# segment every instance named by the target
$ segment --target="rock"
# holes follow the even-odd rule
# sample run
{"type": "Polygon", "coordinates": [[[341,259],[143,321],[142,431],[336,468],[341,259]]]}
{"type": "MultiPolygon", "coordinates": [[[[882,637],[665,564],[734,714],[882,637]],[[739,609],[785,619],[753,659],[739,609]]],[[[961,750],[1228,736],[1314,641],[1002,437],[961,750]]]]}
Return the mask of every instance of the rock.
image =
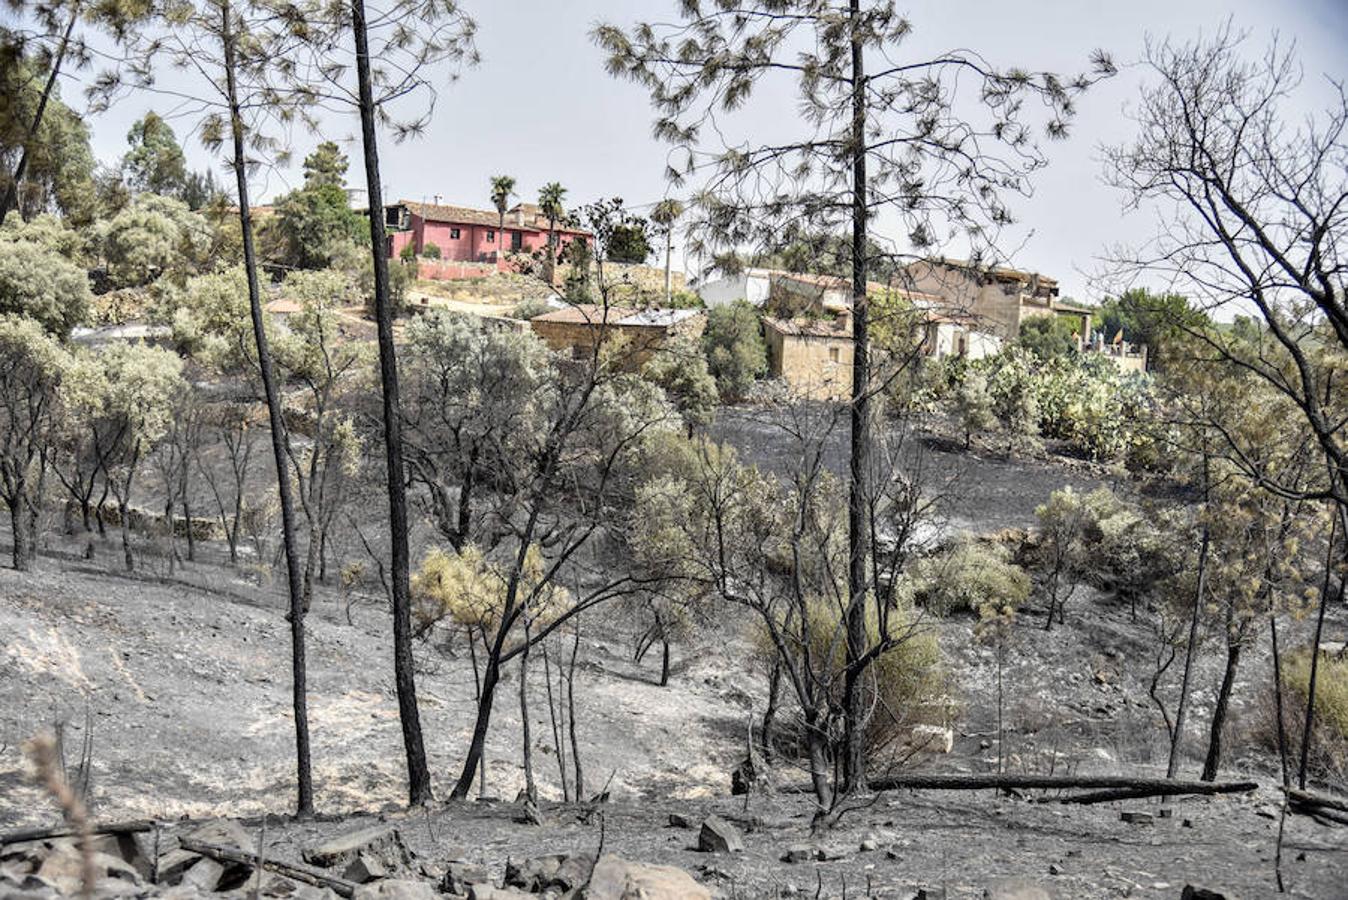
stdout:
{"type": "Polygon", "coordinates": [[[441,891],[445,893],[462,894],[468,894],[471,887],[481,885],[490,885],[492,880],[490,874],[485,866],[477,865],[459,861],[452,861],[447,866],[441,881],[441,891]]]}
{"type": "Polygon", "coordinates": [[[678,813],[670,813],[668,819],[669,824],[671,827],[688,829],[694,827],[693,820],[686,816],[678,813]]]}
{"type": "Polygon", "coordinates": [[[781,861],[789,863],[795,863],[809,861],[815,859],[815,849],[807,845],[793,845],[787,849],[781,857],[781,861]]]}
{"type": "Polygon", "coordinates": [[[997,880],[985,888],[983,896],[985,900],[1053,900],[1048,891],[1030,879],[1014,877],[997,880]]]}
{"type": "Polygon", "coordinates": [[[188,834],[190,839],[240,850],[250,854],[256,853],[256,845],[254,839],[236,820],[221,819],[203,824],[188,834]]]}
{"type": "Polygon", "coordinates": [[[864,836],[859,845],[860,852],[872,852],[878,850],[881,842],[878,836],[873,833],[869,833],[864,836]]]}
{"type": "Polygon", "coordinates": [[[604,855],[595,866],[586,894],[587,900],[711,900],[712,894],[692,878],[687,872],[675,867],[634,863],[612,855],[604,855]]]}
{"type": "Polygon", "coordinates": [[[911,730],[908,744],[916,749],[934,753],[948,754],[953,750],[954,734],[953,730],[947,727],[932,725],[916,725],[911,730]]]}
{"type": "Polygon", "coordinates": [[[1154,817],[1152,813],[1140,811],[1124,811],[1120,813],[1120,819],[1124,822],[1137,825],[1150,825],[1154,823],[1154,817]]]}
{"type": "Polygon", "coordinates": [[[538,806],[531,800],[526,799],[522,806],[521,814],[515,818],[516,823],[536,826],[541,826],[545,824],[545,820],[538,806]]]}
{"type": "Polygon", "coordinates": [[[699,834],[698,849],[703,852],[724,853],[742,852],[744,848],[742,839],[738,831],[731,825],[723,819],[716,815],[710,815],[702,823],[699,834]]]}
{"type": "Polygon", "coordinates": [[[473,885],[467,895],[470,900],[537,900],[537,895],[512,888],[497,888],[490,885],[473,885]]]}
{"type": "Polygon", "coordinates": [[[917,890],[912,900],[946,900],[947,896],[945,889],[942,887],[925,887],[917,890]]]}
{"type": "Polygon", "coordinates": [[[201,857],[187,869],[181,880],[181,885],[193,887],[202,892],[211,892],[216,890],[225,878],[225,867],[219,862],[208,857],[201,857]]]}
{"type": "Polygon", "coordinates": [[[391,870],[406,862],[406,854],[402,847],[401,837],[394,827],[380,825],[336,836],[302,851],[302,858],[308,864],[326,868],[347,865],[362,853],[378,859],[391,870]]]}
{"type": "Polygon", "coordinates": [[[530,858],[519,864],[508,862],[505,870],[504,885],[521,889],[528,892],[539,892],[556,876],[567,857],[564,853],[530,858]]]}
{"type": "Polygon", "coordinates": [[[742,795],[747,794],[762,780],[765,768],[762,758],[756,752],[752,752],[731,772],[732,795],[742,795]]]}
{"type": "Polygon", "coordinates": [[[376,855],[362,851],[345,867],[342,877],[357,884],[363,884],[386,877],[389,873],[386,867],[376,855]]]}
{"type": "Polygon", "coordinates": [[[1050,875],[1055,875],[1055,876],[1063,874],[1062,868],[1055,863],[1049,866],[1048,870],[1050,875]]]}
{"type": "Polygon", "coordinates": [[[186,870],[202,857],[198,854],[180,848],[176,848],[160,856],[158,863],[158,878],[160,883],[171,885],[175,885],[180,882],[186,870]]]}
{"type": "Polygon", "coordinates": [[[356,887],[351,900],[440,900],[432,885],[425,881],[396,879],[385,879],[369,884],[363,884],[356,887]]]}
{"type": "Polygon", "coordinates": [[[1181,895],[1181,900],[1226,900],[1225,895],[1220,893],[1186,884],[1181,895]]]}

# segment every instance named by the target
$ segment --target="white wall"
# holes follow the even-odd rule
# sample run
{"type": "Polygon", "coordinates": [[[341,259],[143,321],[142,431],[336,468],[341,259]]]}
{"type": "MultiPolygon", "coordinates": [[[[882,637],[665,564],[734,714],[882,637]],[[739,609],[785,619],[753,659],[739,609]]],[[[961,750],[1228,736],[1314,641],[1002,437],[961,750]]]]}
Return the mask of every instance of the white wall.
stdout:
{"type": "Polygon", "coordinates": [[[697,288],[697,293],[707,307],[726,305],[738,299],[745,299],[755,306],[762,307],[768,299],[770,283],[768,275],[758,270],[747,270],[732,276],[726,276],[703,284],[697,288]]]}

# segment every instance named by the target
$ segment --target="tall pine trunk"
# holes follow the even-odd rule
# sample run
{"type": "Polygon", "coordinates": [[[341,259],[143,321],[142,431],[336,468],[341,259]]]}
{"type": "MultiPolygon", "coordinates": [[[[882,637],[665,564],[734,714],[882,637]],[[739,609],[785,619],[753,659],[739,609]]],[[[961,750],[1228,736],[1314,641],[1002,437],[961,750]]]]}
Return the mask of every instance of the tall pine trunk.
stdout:
{"type": "Polygon", "coordinates": [[[235,176],[251,318],[258,358],[258,363],[268,410],[281,516],[282,536],[287,572],[292,658],[292,703],[295,725],[297,792],[297,815],[302,818],[311,817],[314,811],[307,709],[307,686],[302,578],[295,534],[295,513],[288,466],[285,425],[264,322],[251,217],[246,165],[244,127],[238,99],[235,25],[230,4],[224,1],[221,5],[224,60],[233,152],[232,166],[235,176]]]}
{"type": "Polygon", "coordinates": [[[1223,733],[1230,700],[1239,664],[1241,652],[1241,645],[1239,641],[1229,641],[1227,648],[1227,657],[1222,681],[1218,693],[1211,722],[1208,750],[1201,778],[1204,781],[1214,781],[1220,769],[1223,746],[1223,733]]]}
{"type": "Polygon", "coordinates": [[[519,696],[522,731],[521,735],[523,744],[522,750],[526,795],[531,802],[537,802],[538,797],[533,765],[530,716],[527,688],[528,677],[529,639],[528,627],[525,631],[525,646],[520,656],[520,673],[519,696]]]}
{"type": "Polygon", "coordinates": [[[865,731],[866,703],[861,688],[864,671],[863,660],[869,649],[866,621],[867,575],[870,530],[868,520],[871,443],[867,286],[867,172],[865,143],[866,87],[860,1],[850,0],[852,116],[850,134],[852,165],[852,304],[854,357],[851,395],[848,514],[849,563],[843,708],[844,716],[844,739],[842,777],[844,793],[859,790],[865,786],[865,731]]]}
{"type": "Polygon", "coordinates": [[[31,569],[34,556],[34,535],[29,527],[31,518],[27,504],[24,500],[26,488],[22,483],[11,497],[7,498],[12,526],[13,544],[12,563],[16,571],[25,572],[31,569]]]}
{"type": "Polygon", "coordinates": [[[408,772],[409,802],[416,806],[432,800],[432,790],[417,704],[412,648],[408,530],[401,431],[399,391],[393,328],[393,312],[389,292],[389,275],[376,130],[376,108],[373,93],[365,7],[363,0],[353,0],[352,5],[359,103],[373,257],[375,314],[377,323],[390,520],[392,600],[395,680],[408,772]]]}
{"type": "Polygon", "coordinates": [[[78,4],[72,11],[56,53],[53,59],[52,69],[45,84],[32,120],[25,135],[22,151],[11,181],[0,204],[0,226],[2,226],[10,210],[16,207],[19,187],[26,173],[30,149],[40,127],[51,96],[54,91],[60,72],[80,10],[78,4]]]}

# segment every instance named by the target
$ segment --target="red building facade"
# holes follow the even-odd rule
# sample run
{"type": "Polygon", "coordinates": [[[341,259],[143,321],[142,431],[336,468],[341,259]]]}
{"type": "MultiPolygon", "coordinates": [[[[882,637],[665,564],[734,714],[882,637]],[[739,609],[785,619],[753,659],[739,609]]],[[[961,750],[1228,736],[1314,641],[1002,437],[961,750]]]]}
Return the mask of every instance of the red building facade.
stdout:
{"type": "MultiPolygon", "coordinates": [[[[388,232],[388,256],[396,259],[410,244],[419,257],[424,257],[427,245],[435,245],[439,250],[441,263],[464,263],[485,265],[504,270],[508,268],[507,253],[531,253],[547,246],[549,221],[535,204],[518,204],[507,212],[502,231],[497,212],[456,206],[400,201],[385,207],[385,221],[388,232]]],[[[426,265],[425,277],[454,278],[482,274],[463,266],[437,265],[426,265]]],[[[556,231],[559,248],[576,241],[592,242],[589,233],[578,229],[563,227],[559,222],[556,231]]]]}

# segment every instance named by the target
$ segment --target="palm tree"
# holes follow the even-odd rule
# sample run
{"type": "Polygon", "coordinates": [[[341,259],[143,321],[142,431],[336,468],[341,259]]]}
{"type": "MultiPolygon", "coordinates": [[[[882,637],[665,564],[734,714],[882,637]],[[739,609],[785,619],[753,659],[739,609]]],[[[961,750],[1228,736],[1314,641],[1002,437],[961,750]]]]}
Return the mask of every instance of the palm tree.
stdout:
{"type": "Polygon", "coordinates": [[[510,197],[514,195],[514,190],[516,183],[515,178],[507,175],[499,175],[491,178],[491,198],[498,213],[498,224],[497,239],[498,243],[497,256],[499,261],[504,245],[504,219],[510,197]]]}
{"type": "Polygon", "coordinates": [[[673,223],[684,213],[684,206],[679,200],[672,198],[666,198],[656,205],[651,214],[651,219],[665,231],[664,298],[664,306],[670,307],[672,295],[671,270],[672,237],[673,223]]]}
{"type": "Polygon", "coordinates": [[[539,206],[543,215],[547,218],[549,223],[548,244],[548,261],[546,271],[547,279],[550,285],[555,282],[556,246],[556,222],[566,214],[562,203],[567,190],[557,182],[552,182],[543,186],[539,195],[539,206]]]}

